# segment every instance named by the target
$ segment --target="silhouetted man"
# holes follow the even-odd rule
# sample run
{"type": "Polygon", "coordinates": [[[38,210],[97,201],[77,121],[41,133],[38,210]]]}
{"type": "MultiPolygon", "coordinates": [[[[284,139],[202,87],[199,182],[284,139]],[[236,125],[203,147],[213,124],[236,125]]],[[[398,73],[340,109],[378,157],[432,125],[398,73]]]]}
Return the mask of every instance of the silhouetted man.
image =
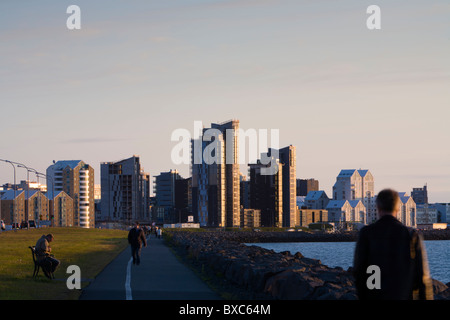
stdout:
{"type": "Polygon", "coordinates": [[[146,248],[147,244],[147,243],[144,231],[139,227],[139,223],[135,221],[134,227],[129,232],[128,237],[128,241],[131,246],[132,256],[133,260],[133,264],[135,264],[139,265],[140,263],[140,253],[142,246],[143,243],[146,248]]]}
{"type": "Polygon", "coordinates": [[[379,218],[376,222],[361,229],[356,246],[354,260],[354,271],[357,293],[360,300],[374,299],[385,300],[408,300],[412,299],[429,300],[433,299],[432,283],[430,278],[426,253],[422,237],[415,229],[404,226],[397,218],[400,206],[400,198],[396,191],[389,189],[384,189],[378,195],[376,201],[379,218]],[[369,266],[379,266],[379,288],[374,288],[369,283],[372,272],[367,271],[369,266]]]}

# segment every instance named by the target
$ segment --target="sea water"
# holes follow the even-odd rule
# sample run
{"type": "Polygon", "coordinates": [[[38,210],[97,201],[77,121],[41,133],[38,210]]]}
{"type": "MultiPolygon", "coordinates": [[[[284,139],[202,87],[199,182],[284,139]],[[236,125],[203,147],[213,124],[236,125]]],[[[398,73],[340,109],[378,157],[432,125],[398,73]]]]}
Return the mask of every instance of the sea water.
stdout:
{"type": "MultiPolygon", "coordinates": [[[[321,260],[322,264],[332,267],[341,267],[346,270],[353,265],[354,253],[356,242],[297,242],[295,243],[254,243],[246,245],[255,245],[264,248],[273,250],[276,252],[288,251],[294,254],[299,251],[304,257],[321,260]]],[[[431,277],[446,284],[450,282],[450,240],[432,240],[424,241],[427,254],[431,277]]]]}

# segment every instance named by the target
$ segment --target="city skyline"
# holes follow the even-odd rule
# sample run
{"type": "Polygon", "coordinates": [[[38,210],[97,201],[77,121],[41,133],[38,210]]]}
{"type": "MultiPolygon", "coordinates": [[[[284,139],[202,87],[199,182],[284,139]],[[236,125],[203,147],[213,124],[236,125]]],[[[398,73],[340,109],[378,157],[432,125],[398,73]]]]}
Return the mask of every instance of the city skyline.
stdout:
{"type": "MultiPolygon", "coordinates": [[[[316,178],[320,183],[320,189],[330,194],[336,177],[341,169],[369,168],[375,179],[375,192],[387,187],[411,194],[412,189],[427,184],[430,202],[450,202],[450,151],[445,146],[450,137],[447,127],[450,75],[448,34],[450,5],[444,1],[400,1],[393,4],[386,1],[376,1],[381,8],[382,30],[370,31],[366,28],[368,2],[344,1],[338,4],[328,1],[309,3],[305,1],[198,1],[136,1],[132,4],[76,1],[81,8],[82,30],[69,31],[66,27],[66,8],[73,3],[44,1],[22,5],[14,1],[1,1],[0,6],[0,41],[7,45],[0,47],[0,70],[1,124],[4,139],[0,140],[0,157],[25,164],[42,173],[55,160],[83,160],[94,168],[96,185],[100,183],[100,162],[121,160],[138,153],[144,167],[152,177],[171,169],[177,169],[183,177],[189,177],[189,165],[173,165],[170,156],[174,143],[169,140],[174,129],[184,128],[192,132],[194,120],[206,124],[239,118],[242,129],[280,129],[280,146],[293,145],[297,148],[297,178],[316,178]]],[[[0,183],[13,183],[12,167],[4,162],[0,167],[0,183]]],[[[26,169],[17,169],[17,182],[26,179],[26,169]]]]}

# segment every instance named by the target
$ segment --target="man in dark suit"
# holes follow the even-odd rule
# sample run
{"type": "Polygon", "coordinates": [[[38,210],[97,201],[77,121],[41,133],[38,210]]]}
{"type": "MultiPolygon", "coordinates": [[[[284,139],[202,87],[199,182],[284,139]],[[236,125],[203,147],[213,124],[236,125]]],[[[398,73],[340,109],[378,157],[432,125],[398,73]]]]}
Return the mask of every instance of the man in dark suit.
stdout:
{"type": "Polygon", "coordinates": [[[396,191],[389,189],[385,189],[378,194],[376,202],[379,218],[376,222],[361,229],[356,246],[354,258],[354,274],[357,293],[360,300],[376,299],[381,300],[408,300],[412,299],[433,300],[433,292],[426,253],[422,237],[415,229],[404,226],[397,218],[400,206],[400,198],[396,191]],[[379,270],[379,285],[374,287],[371,283],[371,271],[375,275],[376,270],[379,270]]]}
{"type": "Polygon", "coordinates": [[[128,237],[128,241],[131,247],[133,262],[133,264],[139,265],[140,263],[140,254],[142,246],[142,245],[147,246],[147,243],[144,231],[139,227],[139,222],[135,222],[134,227],[129,232],[128,237]]]}

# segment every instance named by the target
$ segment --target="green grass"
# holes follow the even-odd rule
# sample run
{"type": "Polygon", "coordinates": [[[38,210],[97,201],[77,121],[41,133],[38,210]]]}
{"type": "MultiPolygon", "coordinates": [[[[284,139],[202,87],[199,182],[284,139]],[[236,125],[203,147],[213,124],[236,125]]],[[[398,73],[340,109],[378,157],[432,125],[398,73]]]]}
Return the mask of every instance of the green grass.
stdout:
{"type": "MultiPolygon", "coordinates": [[[[126,231],[98,229],[68,228],[45,228],[3,232],[0,235],[0,300],[10,299],[18,300],[50,299],[54,300],[77,299],[82,290],[69,290],[66,285],[66,279],[71,275],[66,273],[68,265],[76,265],[81,268],[81,279],[92,279],[128,245],[126,231]],[[61,263],[55,273],[55,281],[45,278],[41,270],[37,279],[32,279],[34,266],[29,246],[34,246],[41,235],[52,233],[55,239],[50,244],[53,254],[61,263]]],[[[82,289],[90,282],[82,281],[82,289]]]]}

